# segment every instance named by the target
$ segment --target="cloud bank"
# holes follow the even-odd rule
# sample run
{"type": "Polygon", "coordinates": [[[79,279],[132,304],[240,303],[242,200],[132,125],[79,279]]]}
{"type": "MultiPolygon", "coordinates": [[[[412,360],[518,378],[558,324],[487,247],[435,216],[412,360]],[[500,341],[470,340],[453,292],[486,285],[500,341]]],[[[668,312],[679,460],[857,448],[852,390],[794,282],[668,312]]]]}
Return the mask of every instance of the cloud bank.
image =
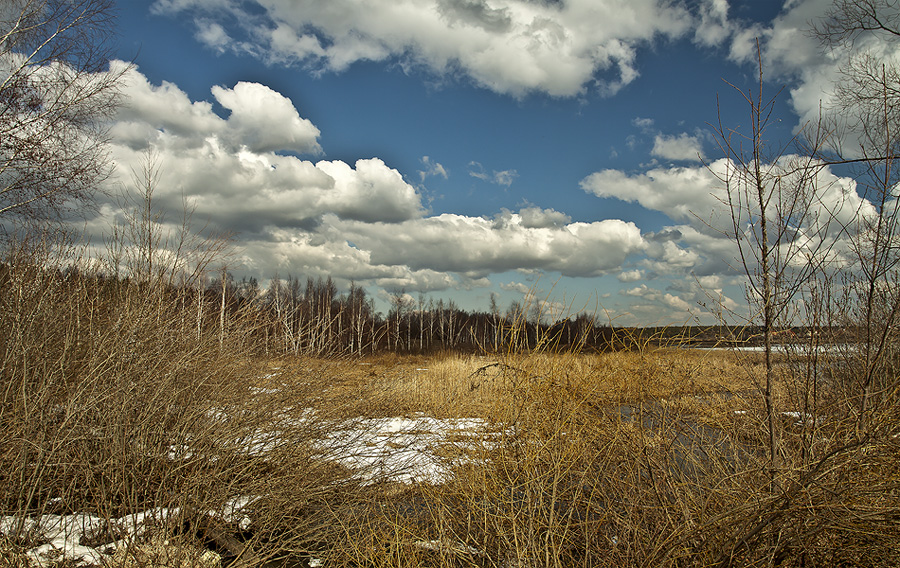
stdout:
{"type": "MultiPolygon", "coordinates": [[[[155,184],[154,204],[164,211],[179,211],[187,204],[194,216],[221,232],[236,234],[243,269],[266,279],[276,274],[329,275],[341,282],[353,281],[423,292],[486,285],[485,276],[506,271],[554,271],[570,277],[594,276],[616,271],[629,256],[643,252],[647,244],[635,224],[615,220],[581,223],[558,211],[527,205],[515,212],[504,210],[492,217],[472,217],[452,214],[430,215],[417,188],[376,156],[350,164],[336,160],[309,160],[303,155],[320,156],[319,130],[300,113],[287,98],[262,84],[241,82],[232,87],[213,86],[210,96],[225,109],[227,116],[217,116],[210,101],[193,101],[174,84],[152,85],[136,67],[127,71],[122,89],[126,101],[111,130],[118,185],[128,185],[130,172],[138,170],[151,151],[160,172],[155,184]]],[[[424,156],[421,177],[448,175],[443,166],[424,156]]],[[[113,219],[124,214],[118,203],[108,203],[100,211],[113,219]]],[[[500,184],[504,178],[498,172],[492,178],[500,184]]]]}
{"type": "Polygon", "coordinates": [[[556,96],[581,95],[593,83],[600,91],[610,95],[639,76],[635,58],[639,47],[660,38],[676,38],[685,35],[695,23],[694,16],[678,4],[656,0],[569,0],[565,3],[522,0],[276,0],[237,3],[225,0],[157,0],[153,7],[156,13],[191,17],[195,25],[197,40],[216,51],[231,50],[254,55],[269,64],[296,65],[319,71],[339,72],[360,61],[399,61],[403,66],[423,68],[439,76],[462,75],[490,90],[519,97],[534,91],[556,96]]]}
{"type": "MultiPolygon", "coordinates": [[[[595,172],[581,181],[583,191],[598,197],[637,203],[646,209],[661,212],[676,223],[654,233],[643,233],[644,245],[641,257],[635,257],[617,277],[622,283],[636,282],[642,278],[670,284],[667,290],[654,289],[645,284],[622,290],[621,296],[641,299],[641,303],[631,306],[640,312],[631,315],[643,322],[655,308],[675,322],[680,312],[683,319],[690,316],[688,307],[718,302],[734,311],[739,303],[727,295],[739,293],[746,281],[737,242],[733,234],[738,230],[744,243],[748,266],[753,271],[753,246],[759,213],[758,207],[738,196],[744,186],[738,166],[729,159],[722,158],[709,164],[687,167],[656,167],[643,172],[632,173],[611,169],[595,172]]],[[[763,163],[761,168],[771,183],[783,184],[786,200],[797,194],[799,202],[779,244],[782,261],[798,267],[826,258],[837,265],[845,261],[849,246],[848,235],[857,232],[861,220],[876,218],[875,207],[858,194],[855,180],[835,174],[825,163],[798,155],[785,155],[774,163],[763,163]],[[803,191],[792,193],[797,188],[815,188],[814,194],[803,191]]],[[[772,199],[767,215],[774,220],[777,206],[788,207],[791,202],[772,199]]],[[[770,226],[770,239],[778,228],[770,226]]]]}
{"type": "MultiPolygon", "coordinates": [[[[122,184],[152,146],[162,167],[156,202],[168,209],[179,210],[185,202],[217,230],[236,232],[246,270],[265,277],[275,274],[325,275],[393,289],[424,292],[491,285],[486,276],[513,271],[524,273],[547,271],[574,278],[607,276],[623,285],[618,296],[628,301],[636,321],[679,320],[712,295],[729,307],[740,280],[734,242],[723,236],[730,224],[722,182],[734,165],[726,159],[713,160],[705,167],[701,137],[696,133],[659,133],[650,118],[635,118],[634,126],[653,139],[651,167],[640,172],[604,169],[584,177],[580,188],[598,198],[630,202],[664,214],[673,222],[651,233],[618,219],[576,223],[565,213],[528,204],[482,217],[430,213],[418,186],[430,178],[448,179],[451,172],[435,159],[423,155],[413,183],[376,155],[351,163],[327,159],[320,132],[289,99],[265,85],[248,82],[212,87],[209,100],[192,100],[173,83],[152,84],[135,68],[124,87],[127,102],[113,125],[113,152],[122,184]]],[[[312,73],[341,72],[360,61],[384,62],[449,80],[462,79],[497,93],[519,97],[535,93],[559,97],[581,96],[589,92],[611,95],[640,76],[639,51],[655,42],[684,39],[704,47],[724,49],[732,61],[753,64],[757,37],[761,39],[764,73],[794,85],[787,94],[803,126],[831,99],[844,53],[825,55],[803,30],[831,4],[825,0],[791,1],[772,23],[763,25],[736,20],[726,0],[700,0],[690,3],[638,0],[548,2],[531,0],[278,0],[235,2],[226,0],[156,0],[154,11],[188,19],[194,25],[197,40],[216,52],[232,51],[251,55],[266,64],[302,68],[312,73]]],[[[821,168],[822,214],[847,223],[869,207],[856,193],[852,181],[821,168]]],[[[492,170],[472,160],[468,175],[505,188],[515,185],[517,170],[492,170]]],[[[868,36],[863,41],[871,49],[889,49],[868,36]]],[[[112,203],[100,209],[112,217],[120,213],[112,203]]]]}

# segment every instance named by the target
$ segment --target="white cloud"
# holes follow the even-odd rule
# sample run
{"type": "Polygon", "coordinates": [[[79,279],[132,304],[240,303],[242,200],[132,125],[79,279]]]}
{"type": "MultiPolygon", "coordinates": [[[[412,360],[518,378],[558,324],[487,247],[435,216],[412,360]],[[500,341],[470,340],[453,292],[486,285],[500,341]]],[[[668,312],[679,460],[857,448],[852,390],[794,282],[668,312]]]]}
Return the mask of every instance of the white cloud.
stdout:
{"type": "Polygon", "coordinates": [[[429,156],[423,156],[420,161],[425,169],[418,172],[423,183],[427,177],[441,177],[445,179],[449,179],[449,173],[445,167],[441,163],[433,161],[429,156]]]}
{"type": "Polygon", "coordinates": [[[697,27],[694,38],[697,43],[708,46],[719,45],[729,37],[733,31],[733,25],[728,19],[728,4],[727,0],[702,0],[699,7],[700,15],[700,22],[697,27]]]}
{"type": "MultiPolygon", "coordinates": [[[[212,104],[207,101],[192,102],[188,96],[175,85],[165,81],[158,85],[151,85],[135,66],[125,72],[120,85],[125,103],[119,110],[114,127],[118,130],[114,134],[117,142],[125,142],[141,147],[145,146],[150,135],[161,129],[174,135],[185,135],[202,140],[204,136],[218,134],[226,128],[225,121],[212,112],[212,104]]],[[[123,62],[112,62],[111,66],[114,72],[119,72],[127,65],[123,62]]]]}
{"type": "Polygon", "coordinates": [[[460,273],[470,277],[481,277],[489,274],[519,269],[555,271],[567,276],[594,276],[616,269],[632,254],[640,252],[645,244],[635,224],[616,220],[607,220],[591,223],[573,223],[560,227],[533,228],[525,226],[520,218],[513,216],[500,227],[494,220],[450,214],[407,221],[393,227],[380,223],[343,222],[333,224],[334,236],[341,235],[357,244],[364,243],[374,263],[391,265],[404,264],[413,269],[429,268],[440,271],[460,273]]]}
{"type": "Polygon", "coordinates": [[[651,294],[659,294],[659,292],[650,288],[645,284],[641,284],[641,285],[630,289],[626,289],[619,291],[623,295],[629,296],[642,297],[651,294]]]}
{"type": "Polygon", "coordinates": [[[233,40],[221,25],[215,22],[204,20],[199,20],[196,22],[197,30],[196,37],[199,42],[210,47],[219,53],[224,53],[233,40]]]}
{"type": "MultiPolygon", "coordinates": [[[[231,112],[225,120],[217,115],[210,101],[193,101],[175,85],[165,81],[160,85],[151,85],[137,67],[133,67],[124,74],[121,84],[124,103],[117,113],[113,134],[118,143],[125,143],[137,148],[143,147],[160,131],[176,137],[183,146],[196,148],[210,135],[233,150],[245,146],[252,152],[285,151],[316,154],[322,152],[318,142],[319,130],[309,121],[301,117],[289,99],[266,86],[256,83],[239,82],[233,89],[217,86],[210,89],[216,101],[231,112]]],[[[112,62],[112,68],[118,69],[126,65],[122,62],[112,62]]]]}
{"type": "MultiPolygon", "coordinates": [[[[485,276],[512,270],[557,272],[569,276],[593,276],[619,270],[628,257],[641,254],[648,245],[635,225],[614,219],[590,223],[574,222],[561,211],[528,205],[515,212],[504,210],[492,218],[451,215],[428,216],[419,193],[395,170],[376,157],[350,164],[335,160],[308,161],[295,155],[300,149],[317,150],[319,130],[300,115],[287,98],[263,85],[240,82],[234,89],[215,88],[212,95],[230,113],[225,119],[215,113],[210,101],[193,101],[173,84],[151,85],[137,69],[132,69],[124,88],[127,98],[112,128],[111,154],[116,164],[116,183],[126,185],[131,169],[138,168],[150,147],[158,158],[160,173],[155,185],[154,204],[176,224],[184,203],[194,210],[194,219],[217,231],[235,234],[243,268],[264,279],[275,274],[330,275],[339,282],[355,281],[393,289],[429,291],[490,285],[485,276]],[[277,124],[265,123],[264,107],[279,119],[277,124]]],[[[120,204],[102,203],[100,215],[109,218],[122,217],[120,204]]],[[[447,171],[439,163],[424,157],[422,163],[435,176],[447,171]]],[[[103,224],[101,218],[90,219],[92,229],[103,224]]]]}
{"type": "Polygon", "coordinates": [[[753,25],[745,27],[734,37],[731,52],[732,57],[742,62],[753,62],[757,61],[756,39],[759,38],[763,53],[764,72],[786,75],[792,74],[806,67],[820,65],[825,59],[817,41],[809,32],[810,24],[819,20],[832,6],[833,0],[796,0],[786,3],[782,11],[769,26],[753,25]]]}
{"type": "Polygon", "coordinates": [[[673,309],[690,313],[694,309],[692,305],[680,297],[667,293],[662,296],[663,303],[673,309]]]}
{"type": "Polygon", "coordinates": [[[639,281],[644,277],[643,273],[639,270],[635,269],[637,270],[632,270],[623,272],[617,275],[617,279],[623,283],[627,283],[639,281]]]}
{"type": "Polygon", "coordinates": [[[516,170],[505,170],[499,171],[495,170],[490,173],[485,172],[483,165],[478,162],[473,161],[469,163],[469,175],[487,182],[506,187],[510,187],[518,174],[516,170]]]}
{"type": "Polygon", "coordinates": [[[514,292],[521,294],[524,296],[531,294],[532,288],[525,284],[522,283],[512,282],[509,283],[501,283],[500,287],[502,290],[514,292]]]}
{"type": "Polygon", "coordinates": [[[530,229],[551,228],[560,228],[571,222],[571,217],[553,209],[544,209],[534,206],[528,206],[520,209],[517,213],[503,208],[500,213],[494,216],[493,223],[493,227],[499,229],[505,229],[511,227],[519,226],[530,229]]]}
{"type": "Polygon", "coordinates": [[[632,120],[632,124],[636,127],[646,132],[650,131],[654,124],[654,120],[650,118],[637,117],[632,120]]]}
{"type": "Polygon", "coordinates": [[[310,121],[302,118],[289,99],[266,86],[256,83],[238,82],[232,90],[218,86],[212,87],[212,94],[221,105],[231,111],[228,121],[231,127],[230,132],[237,144],[245,145],[253,152],[267,152],[283,150],[317,154],[322,151],[317,141],[320,132],[310,121]]]}
{"type": "MultiPolygon", "coordinates": [[[[702,278],[705,286],[712,286],[714,278],[732,277],[744,273],[737,242],[732,235],[736,227],[746,236],[745,245],[753,248],[754,237],[749,234],[757,230],[758,207],[744,202],[734,213],[738,219],[733,219],[725,189],[726,179],[738,183],[737,169],[729,160],[719,159],[708,166],[657,168],[639,174],[627,174],[618,170],[606,170],[593,174],[582,181],[582,188],[598,196],[635,202],[646,208],[659,211],[681,224],[667,227],[656,233],[645,233],[643,256],[636,264],[654,277],[702,278]]],[[[858,195],[853,179],[838,176],[821,163],[797,156],[784,156],[775,164],[763,164],[763,171],[788,191],[785,196],[793,195],[791,188],[800,187],[799,176],[814,174],[803,181],[814,185],[816,191],[796,207],[790,226],[779,246],[782,261],[795,266],[805,266],[812,257],[840,262],[848,249],[847,234],[854,232],[861,220],[874,216],[874,207],[858,195]]],[[[770,204],[769,219],[777,218],[774,199],[770,204]]],[[[754,269],[752,252],[745,249],[750,270],[754,269]]],[[[720,286],[713,286],[715,291],[727,299],[720,286]]],[[[702,302],[699,292],[693,299],[702,302]]]]}
{"type": "MultiPolygon", "coordinates": [[[[377,159],[359,161],[352,167],[342,162],[310,162],[291,157],[230,151],[211,137],[199,147],[187,152],[165,137],[159,137],[154,144],[160,159],[161,173],[156,198],[160,205],[178,210],[183,195],[196,210],[196,216],[207,220],[223,230],[258,233],[273,227],[313,228],[322,214],[331,213],[347,219],[394,222],[422,215],[420,196],[393,170],[377,159]]],[[[113,146],[113,155],[123,172],[141,159],[143,153],[123,146],[113,146]]]]}
{"type": "Polygon", "coordinates": [[[655,135],[654,144],[650,154],[664,159],[674,161],[688,161],[699,162],[703,160],[702,143],[696,136],[692,136],[686,133],[675,136],[667,136],[660,134],[655,135]]]}
{"type": "Polygon", "coordinates": [[[611,197],[630,202],[636,202],[648,209],[661,211],[674,220],[692,220],[697,215],[704,216],[721,206],[721,183],[714,172],[720,172],[722,176],[730,163],[726,160],[718,160],[710,165],[709,169],[702,167],[655,168],[641,174],[629,175],[622,171],[610,169],[594,173],[582,180],[581,187],[586,191],[600,197],[611,197]]]}
{"type": "Polygon", "coordinates": [[[671,241],[667,241],[662,244],[662,252],[659,256],[661,260],[667,267],[674,268],[691,268],[697,265],[701,258],[698,251],[683,248],[671,241]]]}
{"type": "Polygon", "coordinates": [[[280,267],[282,273],[292,271],[304,274],[327,274],[343,280],[370,281],[382,287],[424,291],[487,285],[485,275],[513,270],[536,271],[559,271],[562,275],[587,276],[601,274],[619,267],[629,255],[641,252],[643,242],[636,227],[617,220],[586,224],[574,224],[554,229],[530,229],[519,224],[497,229],[490,220],[456,215],[446,215],[410,220],[397,225],[342,220],[333,215],[326,215],[313,232],[298,232],[289,228],[272,230],[269,238],[246,241],[246,252],[256,270],[272,273],[272,267],[280,267]]]}
{"type": "Polygon", "coordinates": [[[423,213],[420,197],[414,188],[405,182],[399,172],[386,166],[380,159],[358,160],[353,168],[343,162],[337,161],[316,163],[316,167],[331,176],[336,181],[333,188],[322,200],[323,209],[332,211],[342,218],[373,222],[398,222],[418,217],[423,213]]]}
{"type": "Polygon", "coordinates": [[[223,0],[156,0],[154,12],[172,14],[187,12],[199,29],[198,38],[217,50],[226,35],[254,38],[252,46],[235,43],[235,49],[257,53],[268,63],[299,64],[318,70],[341,71],[356,62],[397,59],[407,66],[422,66],[439,75],[460,71],[481,86],[518,97],[537,90],[555,96],[578,96],[596,78],[600,92],[613,93],[639,75],[635,63],[635,49],[659,36],[674,38],[686,34],[694,23],[689,12],[679,5],[657,0],[570,0],[562,4],[520,0],[271,0],[251,6],[223,0]],[[230,32],[228,25],[244,28],[230,32]],[[224,29],[214,29],[213,22],[224,29]]]}
{"type": "MultiPolygon", "coordinates": [[[[722,158],[706,166],[654,168],[646,172],[630,175],[618,170],[605,170],[594,173],[582,180],[581,188],[599,197],[611,197],[630,202],[636,202],[648,209],[662,212],[675,221],[686,221],[704,232],[726,233],[733,229],[726,190],[726,180],[737,183],[740,171],[730,159],[722,158]]],[[[858,214],[870,215],[873,207],[856,193],[856,183],[850,178],[838,176],[820,162],[793,155],[785,155],[775,164],[763,164],[763,169],[772,180],[777,179],[786,188],[799,184],[798,178],[805,172],[815,171],[815,178],[804,178],[803,183],[816,185],[816,197],[809,204],[810,213],[806,222],[834,221],[834,227],[849,226],[856,221],[858,214]]],[[[739,213],[744,217],[749,213],[745,210],[739,213]]]]}
{"type": "MultiPolygon", "coordinates": [[[[836,120],[839,126],[830,130],[831,143],[835,143],[839,131],[843,140],[842,149],[849,156],[857,156],[862,138],[852,122],[852,116],[836,107],[837,87],[842,79],[842,72],[854,54],[873,52],[879,61],[898,63],[900,59],[900,44],[893,38],[880,37],[877,32],[861,34],[854,39],[853,46],[836,46],[825,49],[810,31],[810,26],[819,22],[834,5],[833,0],[794,0],[786,3],[781,13],[768,25],[752,24],[736,30],[731,39],[730,57],[737,62],[757,64],[757,38],[760,43],[764,76],[769,80],[787,84],[790,103],[798,117],[795,132],[816,127],[823,115],[827,119],[836,120]]],[[[778,87],[772,87],[768,94],[774,95],[778,87]]],[[[887,8],[893,12],[896,16],[896,8],[887,8]]]]}
{"type": "MultiPolygon", "coordinates": [[[[640,299],[651,304],[641,304],[633,305],[632,309],[643,311],[649,315],[655,312],[658,321],[687,321],[701,311],[695,302],[689,301],[680,295],[665,292],[649,287],[645,283],[637,287],[620,291],[621,295],[640,299]]],[[[693,294],[688,292],[687,296],[692,299],[693,294]]]]}
{"type": "Polygon", "coordinates": [[[196,209],[195,214],[223,230],[261,233],[272,227],[313,228],[324,213],[355,220],[395,222],[421,216],[424,211],[419,193],[379,159],[359,160],[352,166],[338,161],[311,162],[275,151],[319,152],[319,129],[302,117],[287,98],[267,87],[253,83],[238,83],[233,90],[214,86],[213,95],[230,113],[226,120],[215,114],[209,101],[192,102],[175,84],[151,85],[137,69],[130,70],[124,83],[125,102],[112,129],[112,156],[119,166],[119,182],[127,183],[131,169],[138,165],[150,145],[158,155],[161,173],[155,198],[161,206],[180,209],[183,197],[196,209]]]}
{"type": "Polygon", "coordinates": [[[715,276],[739,274],[741,269],[738,260],[739,254],[735,240],[716,230],[711,231],[702,222],[694,225],[680,225],[669,227],[662,231],[673,235],[671,241],[649,242],[647,260],[642,261],[649,269],[658,274],[690,274],[694,277],[715,276]],[[669,264],[670,259],[677,262],[669,264]]]}
{"type": "Polygon", "coordinates": [[[558,211],[551,209],[544,209],[532,206],[520,209],[519,214],[522,220],[522,226],[526,228],[542,228],[561,227],[567,224],[571,221],[571,217],[558,211]]]}
{"type": "Polygon", "coordinates": [[[502,185],[507,187],[511,186],[513,182],[518,176],[517,170],[504,170],[502,171],[497,171],[493,172],[493,176],[492,181],[498,185],[502,185]]]}

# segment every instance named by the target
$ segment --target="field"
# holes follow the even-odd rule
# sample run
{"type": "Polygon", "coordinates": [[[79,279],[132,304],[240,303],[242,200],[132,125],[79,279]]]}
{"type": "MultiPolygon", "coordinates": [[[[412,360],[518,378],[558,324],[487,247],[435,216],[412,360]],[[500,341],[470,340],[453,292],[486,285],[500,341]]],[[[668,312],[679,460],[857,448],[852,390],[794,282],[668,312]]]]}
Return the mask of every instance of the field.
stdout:
{"type": "Polygon", "coordinates": [[[9,403],[4,409],[4,503],[2,559],[11,566],[251,566],[472,566],[891,565],[899,560],[897,434],[850,445],[825,392],[816,417],[805,412],[786,366],[777,391],[783,458],[774,478],[767,467],[765,411],[759,392],[760,355],[735,352],[649,349],[601,354],[555,353],[452,354],[355,358],[220,358],[205,363],[175,359],[135,360],[127,381],[82,377],[80,384],[42,385],[44,399],[12,416],[9,403]],[[11,426],[42,430],[10,432],[11,426]]]}
{"type": "MultiPolygon", "coordinates": [[[[320,313],[337,315],[290,328],[304,314],[257,302],[230,310],[225,290],[208,294],[169,272],[132,271],[133,277],[109,277],[105,272],[47,268],[66,265],[38,246],[0,266],[0,563],[18,568],[93,566],[132,568],[244,566],[474,566],[516,568],[547,566],[891,566],[900,563],[900,444],[897,354],[889,326],[878,343],[856,341],[844,328],[840,343],[821,344],[821,335],[782,344],[770,360],[757,350],[681,348],[677,342],[615,330],[605,353],[559,340],[553,329],[485,318],[499,327],[478,327],[491,346],[421,355],[335,353],[319,357],[294,351],[298,344],[314,350],[335,333],[342,305],[335,300],[320,313]]],[[[395,348],[413,344],[410,323],[427,321],[425,313],[385,322],[395,348]]]]}

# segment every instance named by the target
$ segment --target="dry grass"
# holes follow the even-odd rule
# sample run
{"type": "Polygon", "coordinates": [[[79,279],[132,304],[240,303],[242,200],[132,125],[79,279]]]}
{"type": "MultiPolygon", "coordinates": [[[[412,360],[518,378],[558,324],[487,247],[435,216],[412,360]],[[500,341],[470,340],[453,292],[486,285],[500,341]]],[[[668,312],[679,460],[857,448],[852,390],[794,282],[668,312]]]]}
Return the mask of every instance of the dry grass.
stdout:
{"type": "Polygon", "coordinates": [[[358,489],[349,472],[316,458],[315,441],[322,439],[330,423],[327,417],[310,414],[328,377],[313,374],[289,384],[269,375],[271,363],[252,359],[242,343],[247,331],[239,316],[230,321],[227,333],[206,321],[198,334],[196,320],[182,308],[198,298],[191,288],[172,288],[106,278],[84,271],[63,274],[54,268],[73,259],[53,256],[50,248],[28,250],[4,264],[0,273],[0,372],[0,517],[14,520],[6,525],[2,553],[9,562],[22,562],[20,552],[48,542],[41,532],[24,530],[30,521],[46,515],[90,514],[103,520],[106,529],[92,539],[97,546],[117,542],[130,551],[131,565],[156,550],[152,565],[182,566],[191,551],[213,543],[227,559],[240,554],[253,559],[292,554],[332,539],[337,530],[319,510],[342,508],[358,489]],[[253,530],[243,531],[224,512],[235,499],[258,496],[244,513],[253,530]],[[150,526],[123,526],[115,520],[148,510],[165,511],[163,522],[150,526]],[[161,552],[158,542],[180,536],[161,552]]]}
{"type": "MultiPolygon", "coordinates": [[[[779,468],[772,476],[767,460],[765,413],[759,391],[761,367],[752,355],[653,348],[604,354],[535,352],[423,357],[378,356],[362,359],[256,358],[245,343],[249,322],[232,315],[226,329],[191,319],[183,307],[198,299],[191,290],[104,279],[86,272],[67,276],[47,268],[61,261],[32,251],[30,258],[11,258],[0,273],[0,374],[4,379],[0,409],[0,513],[19,521],[0,540],[0,561],[25,567],[21,552],[42,543],[38,534],[24,530],[27,520],[46,515],[88,511],[104,521],[92,538],[98,545],[124,540],[109,565],[195,566],[209,546],[249,567],[267,558],[321,558],[332,566],[731,566],[890,565],[900,561],[895,543],[900,536],[900,446],[896,389],[879,392],[863,422],[854,413],[853,393],[823,382],[817,405],[807,405],[809,383],[787,362],[779,367],[775,401],[779,414],[779,468]],[[451,474],[441,481],[404,485],[376,476],[363,486],[352,471],[325,457],[319,444],[338,429],[363,426],[367,419],[417,414],[438,418],[481,418],[487,431],[447,436],[428,448],[451,474]],[[142,530],[116,519],[151,509],[169,512],[155,524],[142,530]],[[254,498],[237,521],[225,512],[237,498],[254,498]]],[[[331,459],[359,451],[349,443],[329,449],[331,459]]]]}
{"type": "MultiPolygon", "coordinates": [[[[758,391],[759,367],[754,359],[732,352],[655,351],[598,355],[554,354],[508,355],[497,358],[450,354],[430,360],[369,361],[366,383],[374,408],[424,412],[439,416],[476,416],[503,424],[498,434],[478,450],[463,442],[440,449],[449,460],[463,456],[452,478],[439,485],[414,487],[400,494],[405,507],[396,507],[397,494],[347,525],[342,545],[332,549],[331,562],[338,565],[433,566],[690,566],[837,565],[888,566],[900,560],[894,541],[900,526],[900,476],[894,467],[900,453],[896,436],[854,442],[842,420],[824,420],[812,426],[798,422],[794,414],[783,416],[783,458],[776,494],[771,492],[766,466],[765,413],[758,391]]],[[[777,399],[780,410],[795,412],[795,383],[783,372],[777,399]]]]}
{"type": "Polygon", "coordinates": [[[109,561],[110,564],[119,568],[220,568],[222,564],[220,556],[214,552],[190,545],[173,546],[171,542],[161,539],[157,536],[146,543],[120,547],[109,561]]]}
{"type": "Polygon", "coordinates": [[[601,405],[701,396],[712,399],[754,389],[747,370],[738,357],[728,352],[694,352],[683,350],[656,350],[652,352],[620,352],[586,355],[566,353],[490,355],[446,354],[433,357],[376,357],[345,363],[340,373],[343,382],[334,391],[358,399],[359,412],[423,412],[436,417],[477,417],[494,421],[505,420],[498,412],[511,405],[523,390],[540,384],[556,385],[575,390],[601,405]]]}

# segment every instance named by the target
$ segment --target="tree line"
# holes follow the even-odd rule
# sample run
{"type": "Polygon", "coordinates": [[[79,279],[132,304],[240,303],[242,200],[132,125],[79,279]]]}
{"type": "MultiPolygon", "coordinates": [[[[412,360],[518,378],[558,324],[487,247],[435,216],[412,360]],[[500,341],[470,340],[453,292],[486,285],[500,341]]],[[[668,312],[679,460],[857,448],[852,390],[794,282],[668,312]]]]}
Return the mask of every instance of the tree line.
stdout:
{"type": "Polygon", "coordinates": [[[206,332],[225,334],[239,331],[252,349],[265,355],[359,356],[385,352],[402,353],[428,353],[442,351],[489,352],[543,348],[602,350],[625,346],[633,333],[617,333],[612,326],[600,324],[593,315],[584,313],[550,322],[536,308],[527,313],[520,302],[514,302],[502,312],[492,298],[490,311],[466,311],[451,300],[428,298],[421,294],[416,299],[402,291],[392,292],[387,314],[378,310],[373,297],[360,285],[351,282],[349,289],[341,292],[332,277],[273,277],[266,288],[261,287],[257,278],[247,276],[238,281],[226,271],[216,277],[192,286],[171,285],[167,292],[185,313],[185,324],[196,327],[198,336],[206,332]]]}

